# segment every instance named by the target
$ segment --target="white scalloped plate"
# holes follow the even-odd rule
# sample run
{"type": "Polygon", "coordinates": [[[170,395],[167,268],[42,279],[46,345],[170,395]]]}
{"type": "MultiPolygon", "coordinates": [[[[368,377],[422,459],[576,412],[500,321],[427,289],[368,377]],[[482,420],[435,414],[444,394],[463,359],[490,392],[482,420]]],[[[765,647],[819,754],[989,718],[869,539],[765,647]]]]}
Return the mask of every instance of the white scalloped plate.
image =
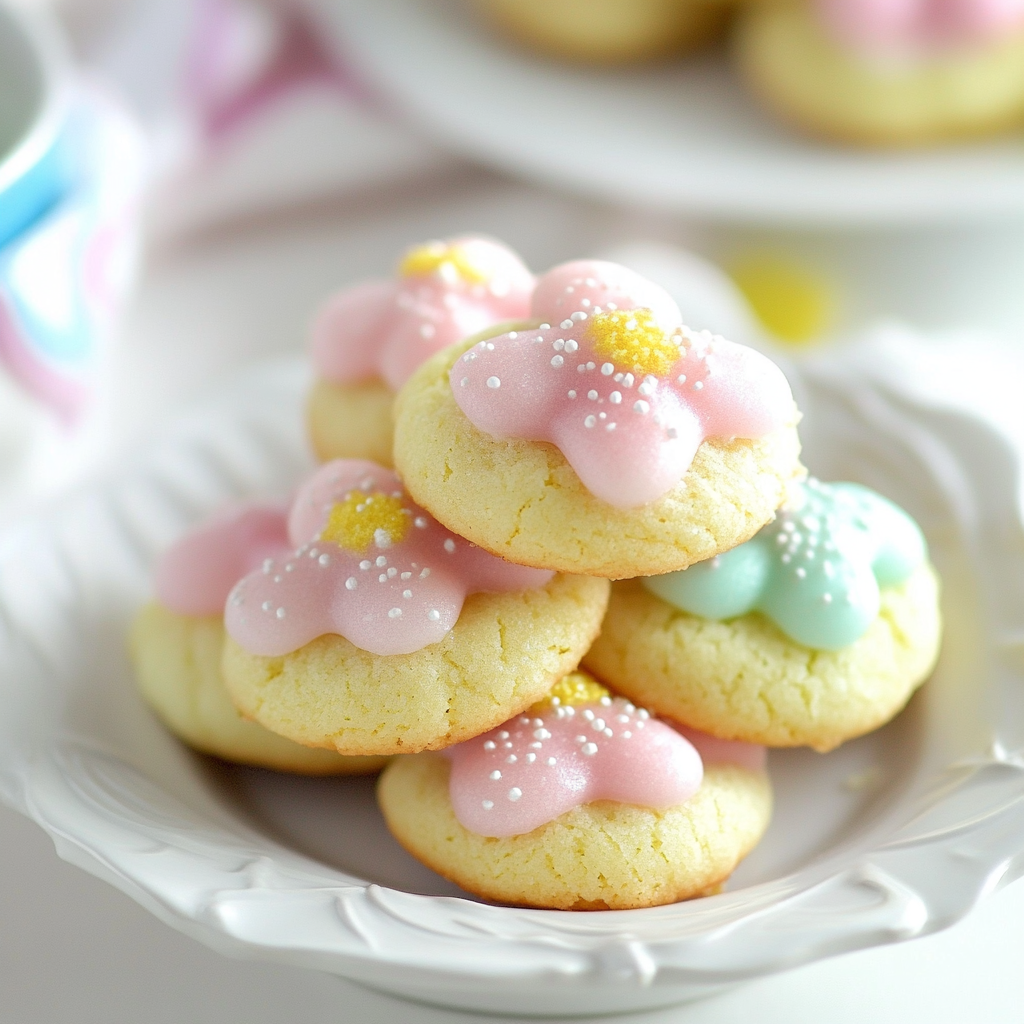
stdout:
{"type": "Polygon", "coordinates": [[[1024,212],[1024,142],[1020,135],[915,151],[886,153],[815,142],[789,131],[757,106],[719,53],[636,69],[588,69],[547,60],[506,43],[476,16],[469,0],[308,0],[318,9],[342,56],[367,80],[447,144],[469,156],[510,171],[616,202],[694,215],[760,222],[838,225],[948,223],[1024,212]]]}
{"type": "MultiPolygon", "coordinates": [[[[450,1006],[509,1013],[570,1014],[635,1010],[699,996],[731,983],[853,949],[912,938],[949,925],[1024,866],[1024,759],[1012,752],[1024,749],[1024,546],[1019,497],[1019,453],[998,427],[962,410],[971,392],[958,351],[891,332],[793,374],[804,410],[809,463],[822,477],[862,479],[904,504],[923,522],[944,579],[948,633],[939,670],[902,717],[884,730],[823,757],[796,750],[771,755],[779,806],[771,830],[723,895],[653,910],[580,914],[502,908],[473,901],[412,861],[386,835],[365,780],[303,780],[225,766],[189,753],[161,729],[136,696],[123,647],[128,622],[146,596],[152,559],[174,536],[231,496],[286,492],[308,465],[299,429],[305,373],[297,361],[265,366],[177,425],[139,462],[0,542],[0,795],[47,830],[62,856],[112,883],[171,925],[220,950],[334,972],[390,992],[450,1006]]],[[[996,385],[978,386],[994,411],[996,385]]]]}

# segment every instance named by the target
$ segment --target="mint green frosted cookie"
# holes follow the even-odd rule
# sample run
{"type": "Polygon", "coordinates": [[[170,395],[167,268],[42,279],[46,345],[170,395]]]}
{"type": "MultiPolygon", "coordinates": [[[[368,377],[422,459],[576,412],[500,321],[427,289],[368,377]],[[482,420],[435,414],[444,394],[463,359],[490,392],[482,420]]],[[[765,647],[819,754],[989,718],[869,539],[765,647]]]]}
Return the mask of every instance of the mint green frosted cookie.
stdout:
{"type": "Polygon", "coordinates": [[[898,712],[935,664],[941,633],[937,578],[927,561],[926,545],[919,528],[905,512],[872,491],[854,484],[824,484],[812,480],[799,487],[792,503],[749,541],[720,556],[676,573],[615,586],[601,635],[583,664],[620,692],[655,711],[721,737],[778,746],[809,745],[823,751],[880,726],[898,712]]]}

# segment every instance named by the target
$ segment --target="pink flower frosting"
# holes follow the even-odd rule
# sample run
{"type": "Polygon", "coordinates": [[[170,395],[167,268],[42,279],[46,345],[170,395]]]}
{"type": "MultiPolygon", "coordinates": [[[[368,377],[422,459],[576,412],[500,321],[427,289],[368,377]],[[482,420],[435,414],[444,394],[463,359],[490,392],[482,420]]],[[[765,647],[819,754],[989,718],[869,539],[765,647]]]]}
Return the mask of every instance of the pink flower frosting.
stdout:
{"type": "Polygon", "coordinates": [[[266,559],[261,567],[237,583],[227,600],[224,620],[228,633],[249,653],[268,656],[286,655],[325,633],[341,634],[359,648],[380,655],[408,654],[441,640],[457,621],[469,593],[517,591],[544,586],[553,573],[514,565],[483,551],[444,528],[408,497],[397,475],[365,460],[339,460],[325,464],[299,489],[288,518],[289,555],[266,559]]]}
{"type": "Polygon", "coordinates": [[[480,237],[466,236],[446,242],[433,242],[410,250],[401,262],[398,281],[370,281],[342,290],[326,302],[313,326],[313,359],[322,377],[340,384],[353,384],[381,376],[393,390],[398,390],[422,362],[443,348],[498,323],[528,317],[534,277],[514,252],[498,243],[480,237]]]}
{"type": "Polygon", "coordinates": [[[250,503],[226,509],[208,522],[184,536],[164,554],[157,565],[155,583],[157,598],[165,607],[182,615],[205,616],[222,614],[228,595],[239,579],[269,559],[284,558],[292,549],[287,530],[287,504],[250,503]]]}
{"type": "Polygon", "coordinates": [[[476,427],[497,439],[520,438],[556,444],[589,492],[615,506],[630,509],[659,499],[682,480],[703,440],[710,438],[758,438],[784,426],[793,417],[793,399],[788,383],[776,364],[752,349],[682,327],[679,309],[666,291],[622,266],[600,261],[578,261],[556,267],[540,279],[533,297],[532,316],[543,321],[538,328],[513,331],[478,343],[455,363],[449,377],[457,404],[476,427]]]}
{"type": "Polygon", "coordinates": [[[763,768],[764,749],[747,744],[725,743],[687,730],[687,736],[621,698],[607,698],[581,706],[557,705],[538,715],[533,710],[481,736],[443,750],[451,763],[449,791],[454,813],[463,827],[482,836],[505,837],[528,833],[578,806],[603,799],[658,810],[683,804],[697,792],[703,779],[703,764],[696,738],[708,753],[708,761],[729,760],[758,771],[763,768]]]}
{"type": "Polygon", "coordinates": [[[818,13],[828,30],[842,43],[852,48],[880,51],[899,49],[942,48],[991,40],[1024,27],[1024,0],[816,0],[818,13]]]}

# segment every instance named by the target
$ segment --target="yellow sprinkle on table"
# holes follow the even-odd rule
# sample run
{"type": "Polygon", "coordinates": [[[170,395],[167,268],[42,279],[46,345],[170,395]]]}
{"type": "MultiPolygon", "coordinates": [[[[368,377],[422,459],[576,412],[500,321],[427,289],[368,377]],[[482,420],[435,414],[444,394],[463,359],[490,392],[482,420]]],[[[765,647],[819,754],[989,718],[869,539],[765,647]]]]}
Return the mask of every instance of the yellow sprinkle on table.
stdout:
{"type": "Polygon", "coordinates": [[[321,540],[333,543],[344,549],[358,553],[363,552],[374,542],[378,548],[387,548],[404,540],[410,528],[411,512],[403,506],[400,498],[380,492],[368,493],[356,491],[347,495],[345,499],[332,507],[325,527],[320,536],[321,540]]]}
{"type": "Polygon", "coordinates": [[[680,358],[680,347],[656,322],[652,312],[645,307],[626,311],[613,311],[594,314],[589,321],[588,332],[597,354],[619,367],[638,374],[666,375],[680,358]]]}
{"type": "Polygon", "coordinates": [[[828,279],[814,271],[782,256],[765,254],[746,257],[736,262],[731,269],[731,276],[751,305],[762,324],[779,339],[795,345],[808,344],[823,335],[834,324],[837,304],[834,288],[828,279]]]}
{"type": "Polygon", "coordinates": [[[460,279],[471,284],[485,284],[491,276],[487,268],[474,261],[464,248],[457,245],[449,245],[445,242],[435,241],[410,249],[403,258],[399,266],[399,274],[404,277],[423,276],[437,274],[450,283],[460,279]]]}
{"type": "Polygon", "coordinates": [[[554,706],[576,706],[600,702],[604,698],[611,696],[610,691],[585,672],[578,670],[567,675],[554,685],[548,696],[531,707],[528,713],[537,714],[549,710],[554,706]]]}

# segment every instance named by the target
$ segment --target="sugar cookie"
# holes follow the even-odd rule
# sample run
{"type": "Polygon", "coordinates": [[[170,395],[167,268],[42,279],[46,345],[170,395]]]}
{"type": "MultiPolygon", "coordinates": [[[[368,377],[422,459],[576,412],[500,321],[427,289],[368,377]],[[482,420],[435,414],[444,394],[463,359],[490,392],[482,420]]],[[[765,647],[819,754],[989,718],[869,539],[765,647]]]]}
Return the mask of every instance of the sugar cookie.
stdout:
{"type": "Polygon", "coordinates": [[[737,62],[756,93],[785,119],[810,132],[843,141],[875,145],[908,146],[992,133],[1024,124],[1024,3],[1018,0],[995,3],[980,0],[799,0],[790,3],[752,5],[741,17],[735,37],[737,62]]]}
{"type": "Polygon", "coordinates": [[[705,333],[696,335],[680,326],[679,309],[665,291],[623,267],[598,261],[580,261],[555,268],[539,280],[532,311],[540,326],[472,340],[434,357],[411,378],[396,401],[395,462],[414,498],[447,526],[491,552],[524,564],[615,579],[680,569],[743,542],[768,521],[802,471],[795,425],[799,417],[785,376],[766,356],[705,333]]]}
{"type": "Polygon", "coordinates": [[[714,735],[775,746],[809,745],[823,751],[879,727],[895,715],[935,665],[941,633],[937,575],[927,562],[924,541],[915,523],[901,510],[864,487],[808,481],[792,504],[753,540],[713,560],[669,576],[616,584],[601,635],[585,659],[586,667],[621,692],[662,714],[714,735]]]}
{"type": "Polygon", "coordinates": [[[482,897],[512,904],[568,909],[625,909],[663,904],[716,890],[762,835],[770,816],[771,790],[763,768],[763,751],[705,745],[706,765],[697,747],[673,728],[588,682],[572,687],[581,693],[537,706],[495,730],[437,754],[398,759],[381,778],[377,794],[390,829],[408,850],[436,871],[482,897]]]}
{"type": "Polygon", "coordinates": [[[484,731],[533,703],[578,662],[598,631],[609,589],[605,580],[561,576],[504,562],[446,530],[410,500],[394,473],[368,463],[339,461],[325,465],[299,489],[289,516],[289,534],[294,550],[284,558],[270,559],[239,582],[228,599],[225,616],[228,634],[223,667],[227,688],[240,711],[274,731],[306,745],[332,747],[345,754],[386,754],[439,748],[484,731]]]}
{"type": "Polygon", "coordinates": [[[397,280],[372,280],[343,289],[326,302],[315,319],[312,332],[312,354],[318,376],[307,403],[307,421],[313,448],[322,461],[334,458],[364,458],[389,467],[392,443],[391,409],[394,394],[418,365],[437,351],[493,325],[527,316],[535,279],[516,254],[502,244],[477,236],[464,236],[445,241],[430,242],[411,248],[400,262],[397,280]]]}

